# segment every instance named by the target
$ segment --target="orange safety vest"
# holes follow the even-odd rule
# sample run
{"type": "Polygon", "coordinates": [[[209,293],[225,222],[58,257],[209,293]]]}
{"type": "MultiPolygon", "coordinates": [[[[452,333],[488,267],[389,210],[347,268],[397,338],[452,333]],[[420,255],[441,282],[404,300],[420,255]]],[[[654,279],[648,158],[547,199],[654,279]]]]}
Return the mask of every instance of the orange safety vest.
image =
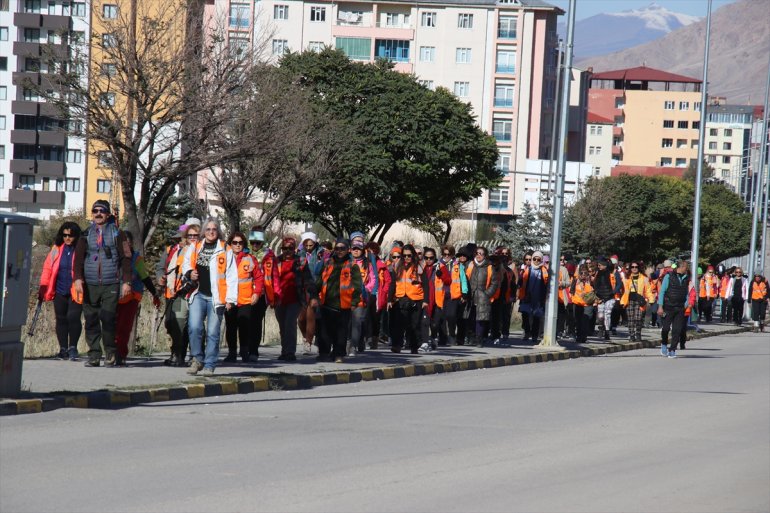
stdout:
{"type": "Polygon", "coordinates": [[[434,278],[435,300],[436,304],[439,308],[443,308],[444,302],[444,284],[441,278],[437,277],[434,272],[434,278]]]}
{"type": "Polygon", "coordinates": [[[461,298],[462,294],[462,290],[460,270],[460,263],[456,261],[452,263],[451,279],[450,292],[451,299],[455,300],[461,298]]]}
{"type": "Polygon", "coordinates": [[[583,297],[584,295],[593,291],[594,290],[590,282],[591,281],[583,282],[578,279],[575,284],[575,292],[572,296],[572,301],[574,305],[581,306],[588,306],[583,297]]]}
{"type": "Polygon", "coordinates": [[[716,298],[718,289],[719,281],[715,274],[709,277],[709,275],[705,273],[700,282],[699,298],[711,299],[716,298]]]}
{"type": "MultiPolygon", "coordinates": [[[[526,295],[526,290],[529,277],[530,270],[530,266],[526,266],[524,270],[522,271],[521,280],[522,285],[519,289],[517,294],[520,300],[524,299],[526,295]]],[[[541,267],[542,274],[542,278],[544,282],[548,280],[548,269],[545,265],[541,267]]]]}
{"type": "Polygon", "coordinates": [[[410,270],[403,268],[401,270],[401,275],[396,279],[395,298],[407,297],[414,301],[423,301],[425,296],[421,281],[419,279],[416,266],[412,266],[410,270]],[[418,281],[417,285],[412,284],[413,281],[418,281]]]}
{"type": "Polygon", "coordinates": [[[241,258],[240,262],[237,263],[238,281],[238,294],[237,305],[247,305],[251,304],[251,298],[255,291],[255,287],[253,274],[255,268],[258,264],[255,257],[249,254],[244,254],[241,258]]]}
{"type": "MultiPolygon", "coordinates": [[[[493,302],[500,298],[502,286],[498,286],[497,289],[490,298],[490,302],[493,302]]],[[[492,272],[498,272],[500,275],[500,284],[505,276],[504,271],[496,271],[492,266],[492,272]]],[[[488,290],[492,275],[491,271],[488,275],[486,287],[488,290]]]]}
{"type": "MultiPolygon", "coordinates": [[[[636,281],[629,277],[623,281],[624,289],[622,296],[620,300],[620,304],[625,307],[629,304],[630,296],[630,292],[635,292],[644,298],[645,303],[649,303],[653,297],[649,280],[644,275],[640,274],[636,281]],[[636,283],[636,290],[632,290],[634,287],[634,280],[636,283]]],[[[640,308],[643,310],[647,307],[644,305],[640,308]]]]}
{"type": "MultiPolygon", "coordinates": [[[[340,283],[340,308],[343,310],[350,310],[352,307],[352,300],[354,289],[352,282],[352,263],[349,258],[344,264],[340,272],[339,285],[340,283]]],[[[325,304],[328,281],[334,269],[333,259],[330,259],[325,265],[322,274],[322,285],[319,297],[321,304],[325,304]]]]}
{"type": "MultiPolygon", "coordinates": [[[[216,280],[218,291],[220,298],[220,303],[225,304],[226,300],[227,288],[226,274],[227,264],[226,246],[221,242],[217,243],[222,245],[223,251],[216,254],[216,280]]],[[[197,267],[197,256],[205,241],[201,240],[194,245],[191,256],[190,254],[190,265],[194,271],[197,267]]]]}
{"type": "Polygon", "coordinates": [[[274,258],[273,254],[267,254],[262,262],[264,277],[264,285],[268,305],[275,305],[275,297],[276,297],[273,280],[274,258]]]}
{"type": "Polygon", "coordinates": [[[752,288],[751,297],[752,301],[759,300],[764,300],[767,296],[767,286],[766,282],[762,282],[758,283],[752,280],[752,288]]]}
{"type": "Polygon", "coordinates": [[[720,292],[719,294],[722,299],[725,299],[730,279],[729,275],[725,274],[722,278],[721,280],[720,287],[720,292]]]}
{"type": "Polygon", "coordinates": [[[174,253],[172,253],[172,246],[168,246],[166,250],[169,255],[166,264],[166,271],[168,271],[168,264],[174,259],[176,264],[174,272],[166,275],[167,280],[164,295],[166,299],[172,299],[181,286],[182,275],[181,270],[184,257],[184,251],[177,245],[174,253]]]}

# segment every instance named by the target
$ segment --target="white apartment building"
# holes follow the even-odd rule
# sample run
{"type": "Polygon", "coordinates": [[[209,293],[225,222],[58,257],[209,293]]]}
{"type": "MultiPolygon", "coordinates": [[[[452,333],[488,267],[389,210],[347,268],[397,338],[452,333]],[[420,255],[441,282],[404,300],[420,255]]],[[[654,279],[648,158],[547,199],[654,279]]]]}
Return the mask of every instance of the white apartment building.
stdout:
{"type": "Polygon", "coordinates": [[[42,219],[46,219],[56,212],[83,208],[85,191],[86,157],[85,141],[67,137],[63,120],[58,119],[56,109],[43,103],[33,90],[24,87],[25,79],[44,86],[48,69],[42,58],[42,45],[48,43],[55,52],[70,53],[73,45],[78,44],[85,48],[88,41],[89,1],[37,0],[0,0],[0,210],[42,219]]]}
{"type": "Polygon", "coordinates": [[[585,141],[585,157],[584,161],[591,166],[591,174],[596,177],[601,177],[610,176],[613,165],[618,162],[612,158],[613,134],[613,129],[614,121],[594,113],[589,112],[587,119],[587,127],[585,141]]]}
{"type": "Polygon", "coordinates": [[[445,87],[473,106],[479,126],[497,139],[500,155],[498,168],[504,177],[500,187],[486,192],[475,203],[478,214],[487,215],[493,220],[504,220],[521,209],[527,159],[546,158],[550,148],[556,81],[557,16],[564,11],[541,0],[447,0],[419,2],[403,0],[365,2],[347,1],[264,0],[257,3],[249,0],[207,0],[211,16],[228,13],[230,39],[247,40],[261,34],[273,34],[268,48],[276,58],[288,50],[320,49],[326,45],[343,50],[351,59],[369,62],[381,57],[393,61],[396,70],[415,74],[420,82],[428,88],[445,87]]]}
{"type": "Polygon", "coordinates": [[[749,170],[753,168],[751,149],[751,137],[755,111],[754,106],[738,105],[708,105],[705,137],[704,158],[709,165],[714,168],[714,178],[721,180],[727,184],[747,202],[750,195],[749,186],[751,181],[749,170]]]}

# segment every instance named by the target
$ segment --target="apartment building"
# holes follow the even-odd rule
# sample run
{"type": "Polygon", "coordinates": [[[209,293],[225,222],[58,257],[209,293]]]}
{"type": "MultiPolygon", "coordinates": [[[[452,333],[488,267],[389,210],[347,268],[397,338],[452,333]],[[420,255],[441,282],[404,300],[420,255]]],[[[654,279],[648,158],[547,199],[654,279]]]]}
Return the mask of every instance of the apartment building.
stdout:
{"type": "Polygon", "coordinates": [[[613,120],[601,116],[589,111],[587,118],[587,134],[585,138],[585,162],[591,166],[591,175],[597,177],[610,176],[611,170],[613,163],[612,153],[614,124],[613,120]]]}
{"type": "Polygon", "coordinates": [[[756,107],[744,105],[709,104],[707,108],[707,114],[704,154],[706,162],[714,169],[714,178],[722,181],[727,184],[745,200],[751,196],[748,187],[750,181],[750,171],[754,166],[751,150],[751,137],[756,107]]]}
{"type": "Polygon", "coordinates": [[[230,44],[234,41],[252,42],[264,34],[271,34],[268,49],[276,59],[286,51],[318,50],[326,46],[342,49],[352,60],[371,62],[379,58],[391,59],[397,71],[415,74],[427,88],[445,87],[473,106],[479,126],[496,138],[500,152],[498,168],[505,179],[498,188],[486,192],[474,203],[475,215],[488,215],[491,219],[506,217],[520,211],[523,200],[524,178],[527,159],[547,158],[550,148],[556,86],[556,21],[563,11],[541,0],[451,0],[422,3],[411,1],[328,1],[264,0],[257,3],[244,0],[207,0],[207,9],[213,14],[227,12],[230,44]]]}
{"type": "Polygon", "coordinates": [[[58,211],[83,208],[87,165],[85,141],[66,136],[66,123],[54,107],[43,102],[30,85],[46,86],[47,74],[52,72],[44,57],[44,44],[60,57],[69,55],[73,48],[84,46],[88,39],[89,2],[41,0],[0,0],[0,210],[14,212],[32,217],[44,219],[58,211]]]}
{"type": "Polygon", "coordinates": [[[589,92],[589,112],[613,121],[613,136],[611,157],[618,162],[613,167],[613,175],[622,172],[652,174],[659,173],[681,175],[690,164],[697,161],[701,101],[701,80],[641,66],[634,68],[595,73],[591,76],[591,88],[589,92]]]}

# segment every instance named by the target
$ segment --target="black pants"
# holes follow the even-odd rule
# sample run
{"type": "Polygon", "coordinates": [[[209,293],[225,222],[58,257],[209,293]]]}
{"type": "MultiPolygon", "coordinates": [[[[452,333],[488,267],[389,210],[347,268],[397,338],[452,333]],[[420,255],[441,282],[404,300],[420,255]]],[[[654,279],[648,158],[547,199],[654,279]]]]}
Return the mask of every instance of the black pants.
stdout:
{"type": "Polygon", "coordinates": [[[721,302],[720,322],[724,323],[729,321],[732,317],[732,305],[731,301],[723,298],[721,302]]]}
{"type": "Polygon", "coordinates": [[[762,327],[763,326],[767,308],[767,301],[763,300],[753,300],[751,303],[751,315],[752,321],[758,321],[762,327]]]}
{"type": "MultiPolygon", "coordinates": [[[[262,342],[264,321],[267,308],[267,303],[264,293],[253,307],[252,317],[253,319],[253,324],[252,337],[249,343],[249,354],[258,354],[258,349],[262,342]]],[[[318,326],[316,326],[316,330],[318,330],[318,326]]]]}
{"type": "Polygon", "coordinates": [[[677,347],[681,341],[683,334],[686,334],[686,319],[684,306],[680,307],[676,307],[664,306],[665,315],[662,320],[662,343],[670,346],[668,351],[676,351],[677,347]],[[669,330],[671,333],[671,340],[670,345],[668,341],[669,330]]]}
{"type": "Polygon", "coordinates": [[[253,318],[255,305],[239,305],[225,311],[224,317],[226,322],[225,333],[229,356],[234,356],[238,354],[243,358],[248,358],[250,354],[258,355],[257,352],[251,353],[251,345],[254,338],[252,332],[255,325],[253,318]],[[237,352],[238,340],[240,340],[240,353],[237,352]]]}
{"type": "Polygon", "coordinates": [[[713,309],[714,299],[699,298],[698,306],[699,320],[705,318],[706,322],[711,322],[713,317],[713,309]]]}
{"type": "Polygon", "coordinates": [[[460,306],[460,299],[454,299],[446,298],[444,304],[442,315],[443,330],[446,334],[447,338],[447,344],[454,344],[456,339],[458,328],[458,315],[460,311],[459,304],[460,306]]]}
{"type": "Polygon", "coordinates": [[[563,334],[566,325],[567,319],[567,307],[562,303],[558,301],[557,312],[557,334],[563,334]]]}
{"type": "Polygon", "coordinates": [[[574,305],[574,312],[576,327],[576,343],[585,343],[593,325],[593,316],[594,306],[588,306],[574,305]]]}
{"type": "Polygon", "coordinates": [[[507,306],[504,299],[499,298],[491,303],[490,321],[491,339],[498,339],[502,336],[505,312],[507,306]]]}
{"type": "Polygon", "coordinates": [[[742,298],[736,301],[735,299],[731,300],[732,305],[733,321],[736,325],[741,325],[743,320],[744,302],[742,298]]]}
{"type": "Polygon", "coordinates": [[[529,338],[531,334],[531,330],[530,315],[528,312],[520,312],[522,319],[522,326],[524,334],[524,339],[529,338]]]}
{"type": "Polygon", "coordinates": [[[56,294],[53,301],[56,323],[55,330],[60,349],[66,350],[70,347],[76,347],[82,331],[81,315],[82,313],[82,305],[73,301],[70,295],[64,295],[56,294]]]}
{"type": "Polygon", "coordinates": [[[503,316],[501,329],[502,335],[505,339],[508,339],[510,335],[510,327],[514,303],[512,302],[510,303],[506,303],[503,310],[503,316]]]}
{"type": "Polygon", "coordinates": [[[168,334],[171,339],[171,353],[177,355],[182,362],[186,357],[187,349],[189,346],[189,332],[187,324],[188,312],[188,307],[187,300],[182,297],[177,298],[167,299],[164,324],[168,334]]]}
{"type": "Polygon", "coordinates": [[[445,320],[444,319],[444,309],[439,307],[438,305],[435,305],[430,319],[430,323],[432,336],[436,339],[436,343],[442,346],[446,346],[448,342],[448,334],[445,320]]]}
{"type": "Polygon", "coordinates": [[[411,305],[396,301],[390,311],[390,318],[391,322],[390,327],[392,343],[392,348],[399,349],[403,347],[405,338],[412,352],[418,351],[421,343],[421,333],[422,309],[420,303],[415,303],[411,305]]]}
{"type": "Polygon", "coordinates": [[[321,325],[320,335],[317,339],[319,354],[324,356],[343,357],[347,354],[346,349],[348,332],[351,319],[351,310],[337,310],[325,307],[321,307],[321,316],[323,321],[321,325]]]}

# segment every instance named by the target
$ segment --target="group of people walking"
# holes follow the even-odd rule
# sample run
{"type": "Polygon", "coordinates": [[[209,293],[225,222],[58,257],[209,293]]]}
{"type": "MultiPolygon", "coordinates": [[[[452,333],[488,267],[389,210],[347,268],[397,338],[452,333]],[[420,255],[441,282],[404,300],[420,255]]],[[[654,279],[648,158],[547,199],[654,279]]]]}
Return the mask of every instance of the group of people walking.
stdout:
{"type": "Polygon", "coordinates": [[[759,274],[748,280],[739,268],[710,267],[694,278],[686,262],[667,260],[654,268],[641,262],[623,262],[615,256],[575,261],[565,254],[556,264],[540,251],[528,251],[516,262],[510,248],[499,246],[492,250],[470,243],[459,248],[446,244],[438,250],[395,241],[387,252],[360,232],[322,244],[314,232],[283,238],[277,253],[266,247],[265,229],[255,225],[246,233],[235,231],[226,238],[217,219],[186,219],[159,259],[156,289],[141,255],[133,249],[133,234],[117,228],[108,203],[100,199],[92,207],[92,222],[83,232],[75,222],[63,223],[44,265],[38,296],[40,301],[54,301],[59,357],[77,360],[82,314],[89,348],[86,366],[98,367],[104,352],[106,366],[125,366],[129,339],[139,302],[146,289],[159,309],[165,297],[164,324],[171,340],[171,355],[164,363],[169,366],[186,366],[188,374],[212,375],[219,363],[221,323],[225,321],[226,363],[258,363],[267,311],[272,308],[278,325],[281,349],[279,361],[296,361],[299,330],[306,355],[317,345],[317,360],[341,363],[346,358],[387,344],[395,354],[407,349],[413,354],[453,345],[506,344],[515,305],[518,301],[525,341],[541,338],[550,279],[558,280],[557,330],[561,338],[583,343],[598,330],[599,339],[610,340],[621,322],[627,324],[629,340],[641,340],[643,325],[662,327],[661,353],[673,358],[685,342],[686,326],[694,308],[700,321],[711,322],[718,301],[721,321],[742,322],[745,301],[750,301],[756,331],[763,330],[768,300],[768,282],[759,274]]]}

